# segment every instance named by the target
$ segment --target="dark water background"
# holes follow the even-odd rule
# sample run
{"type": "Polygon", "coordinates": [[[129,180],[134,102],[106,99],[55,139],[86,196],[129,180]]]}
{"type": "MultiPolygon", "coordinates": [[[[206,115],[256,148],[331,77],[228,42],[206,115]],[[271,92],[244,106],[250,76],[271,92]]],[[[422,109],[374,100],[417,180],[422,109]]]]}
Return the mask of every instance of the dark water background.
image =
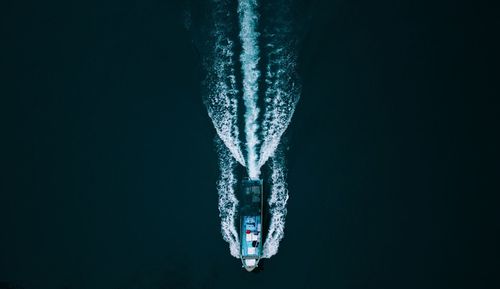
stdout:
{"type": "MultiPolygon", "coordinates": [[[[498,187],[498,98],[497,32],[498,22],[492,4],[460,1],[334,1],[302,1],[304,15],[310,17],[299,49],[303,94],[288,134],[289,203],[285,238],[277,256],[263,262],[263,270],[255,275],[244,272],[236,258],[231,257],[220,233],[216,193],[217,161],[213,143],[214,130],[200,98],[200,56],[184,26],[187,4],[181,1],[5,1],[0,4],[1,21],[0,60],[0,287],[33,289],[98,288],[498,288],[498,246],[499,242],[498,187]]],[[[194,8],[204,3],[193,1],[194,8]]]]}

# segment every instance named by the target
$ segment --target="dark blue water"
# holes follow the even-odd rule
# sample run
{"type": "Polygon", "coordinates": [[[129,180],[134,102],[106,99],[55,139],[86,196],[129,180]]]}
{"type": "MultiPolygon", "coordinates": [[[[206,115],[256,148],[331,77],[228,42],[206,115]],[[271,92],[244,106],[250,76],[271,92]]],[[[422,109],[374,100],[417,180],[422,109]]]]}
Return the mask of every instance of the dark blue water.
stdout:
{"type": "Polygon", "coordinates": [[[302,96],[287,135],[288,183],[290,194],[285,236],[277,255],[263,262],[261,271],[253,275],[242,270],[240,261],[229,255],[227,244],[221,239],[217,206],[217,160],[213,140],[215,133],[201,98],[201,55],[185,26],[187,9],[204,9],[205,1],[99,1],[1,2],[0,91],[0,288],[50,289],[77,288],[497,288],[498,257],[498,197],[497,115],[492,102],[498,91],[494,77],[496,44],[493,35],[498,21],[489,5],[451,1],[377,1],[301,1],[295,15],[303,24],[299,54],[299,73],[302,84],[302,96]]]}

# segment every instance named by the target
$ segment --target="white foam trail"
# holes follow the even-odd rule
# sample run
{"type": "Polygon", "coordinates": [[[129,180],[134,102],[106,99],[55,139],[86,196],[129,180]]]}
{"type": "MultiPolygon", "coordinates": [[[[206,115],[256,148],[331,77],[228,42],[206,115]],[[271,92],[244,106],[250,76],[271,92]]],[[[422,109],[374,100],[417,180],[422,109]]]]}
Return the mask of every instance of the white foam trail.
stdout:
{"type": "Polygon", "coordinates": [[[289,197],[286,182],[286,170],[284,162],[284,157],[282,153],[278,152],[272,157],[271,168],[272,171],[271,176],[271,194],[268,200],[271,215],[271,218],[268,233],[263,249],[263,258],[269,258],[278,252],[279,244],[284,235],[285,221],[285,217],[287,212],[286,205],[289,197]]]}
{"type": "Polygon", "coordinates": [[[290,26],[292,28],[291,18],[286,3],[280,6],[279,13],[271,21],[270,25],[266,29],[264,35],[267,45],[267,61],[265,77],[266,88],[265,95],[265,110],[262,128],[262,132],[264,140],[260,150],[259,161],[258,167],[264,165],[269,158],[272,157],[280,142],[282,136],[289,124],[293,115],[297,103],[300,97],[300,88],[298,84],[296,73],[296,56],[294,47],[294,38],[291,34],[290,26]]]}
{"type": "Polygon", "coordinates": [[[217,183],[218,194],[219,198],[218,201],[219,215],[221,219],[221,232],[223,236],[223,239],[229,243],[230,252],[233,257],[240,258],[240,246],[238,234],[235,224],[235,219],[237,212],[238,201],[235,195],[235,186],[237,182],[234,172],[236,162],[222,141],[218,140],[216,143],[218,150],[219,159],[220,177],[219,181],[217,183]]]}
{"type": "Polygon", "coordinates": [[[267,53],[265,79],[266,88],[264,101],[265,105],[264,119],[262,125],[263,144],[260,148],[259,162],[258,167],[263,166],[271,157],[271,195],[268,200],[271,217],[267,238],[264,244],[263,257],[269,258],[278,252],[279,243],[284,236],[286,209],[288,197],[288,191],[286,183],[286,171],[283,152],[278,149],[280,141],[290,122],[300,95],[300,88],[298,84],[296,73],[296,56],[294,47],[295,36],[291,34],[292,20],[288,1],[280,1],[268,7],[276,12],[275,17],[269,19],[269,24],[266,28],[263,35],[267,53]]]}
{"type": "Polygon", "coordinates": [[[214,23],[212,34],[209,40],[214,42],[209,45],[213,49],[212,53],[205,60],[205,65],[207,69],[207,76],[206,83],[208,91],[204,98],[208,113],[220,138],[224,143],[237,161],[245,167],[245,161],[240,146],[239,135],[237,123],[237,119],[238,103],[237,98],[238,92],[235,75],[234,43],[227,37],[231,28],[230,25],[229,9],[227,1],[214,1],[213,19],[214,23]]]}
{"type": "Polygon", "coordinates": [[[238,11],[240,23],[240,31],[239,35],[242,43],[242,52],[240,56],[240,60],[242,64],[243,84],[243,98],[246,110],[245,113],[245,131],[246,135],[247,163],[248,172],[250,179],[257,179],[260,174],[260,169],[258,166],[258,160],[257,147],[260,141],[257,135],[258,126],[257,121],[259,113],[259,108],[257,107],[258,93],[258,80],[260,73],[257,66],[259,61],[259,49],[257,41],[259,34],[256,30],[258,19],[257,9],[257,0],[240,0],[238,3],[238,11]]]}

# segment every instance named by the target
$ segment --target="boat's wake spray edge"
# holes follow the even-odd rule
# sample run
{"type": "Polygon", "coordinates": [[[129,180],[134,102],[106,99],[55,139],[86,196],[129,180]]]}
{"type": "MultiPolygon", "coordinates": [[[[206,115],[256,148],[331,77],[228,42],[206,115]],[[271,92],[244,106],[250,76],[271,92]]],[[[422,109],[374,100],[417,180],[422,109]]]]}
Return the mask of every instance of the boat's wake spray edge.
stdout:
{"type": "Polygon", "coordinates": [[[236,83],[235,68],[234,42],[229,39],[227,35],[231,32],[230,18],[227,12],[229,8],[227,1],[215,1],[213,13],[214,24],[213,26],[209,45],[211,48],[209,55],[204,59],[204,63],[207,73],[205,83],[207,91],[204,97],[204,101],[205,105],[219,137],[230,151],[232,155],[241,165],[245,166],[245,161],[240,147],[239,132],[237,124],[238,114],[238,91],[236,83]]]}
{"type": "Polygon", "coordinates": [[[231,255],[237,258],[239,258],[240,245],[235,223],[238,201],[235,194],[235,186],[237,182],[234,171],[236,164],[236,162],[227,148],[220,139],[217,138],[215,142],[217,147],[219,158],[220,177],[217,183],[217,187],[219,199],[218,200],[219,215],[221,219],[221,228],[223,239],[229,243],[230,251],[231,255]]]}
{"type": "Polygon", "coordinates": [[[271,218],[267,237],[264,244],[263,253],[263,258],[269,258],[278,252],[279,243],[284,236],[285,218],[287,211],[286,206],[288,198],[288,190],[286,184],[286,170],[283,153],[281,151],[277,151],[271,159],[271,193],[268,202],[270,210],[271,218]]]}

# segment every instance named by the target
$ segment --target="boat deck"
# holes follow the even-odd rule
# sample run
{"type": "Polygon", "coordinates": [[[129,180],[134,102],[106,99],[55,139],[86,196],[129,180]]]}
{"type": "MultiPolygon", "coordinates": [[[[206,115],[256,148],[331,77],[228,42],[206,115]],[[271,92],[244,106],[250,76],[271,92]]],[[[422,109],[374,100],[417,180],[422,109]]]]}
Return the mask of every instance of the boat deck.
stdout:
{"type": "Polygon", "coordinates": [[[243,216],[241,223],[241,230],[240,234],[241,238],[241,257],[245,259],[248,258],[253,258],[257,259],[260,258],[262,249],[262,229],[261,216],[243,216]]]}

